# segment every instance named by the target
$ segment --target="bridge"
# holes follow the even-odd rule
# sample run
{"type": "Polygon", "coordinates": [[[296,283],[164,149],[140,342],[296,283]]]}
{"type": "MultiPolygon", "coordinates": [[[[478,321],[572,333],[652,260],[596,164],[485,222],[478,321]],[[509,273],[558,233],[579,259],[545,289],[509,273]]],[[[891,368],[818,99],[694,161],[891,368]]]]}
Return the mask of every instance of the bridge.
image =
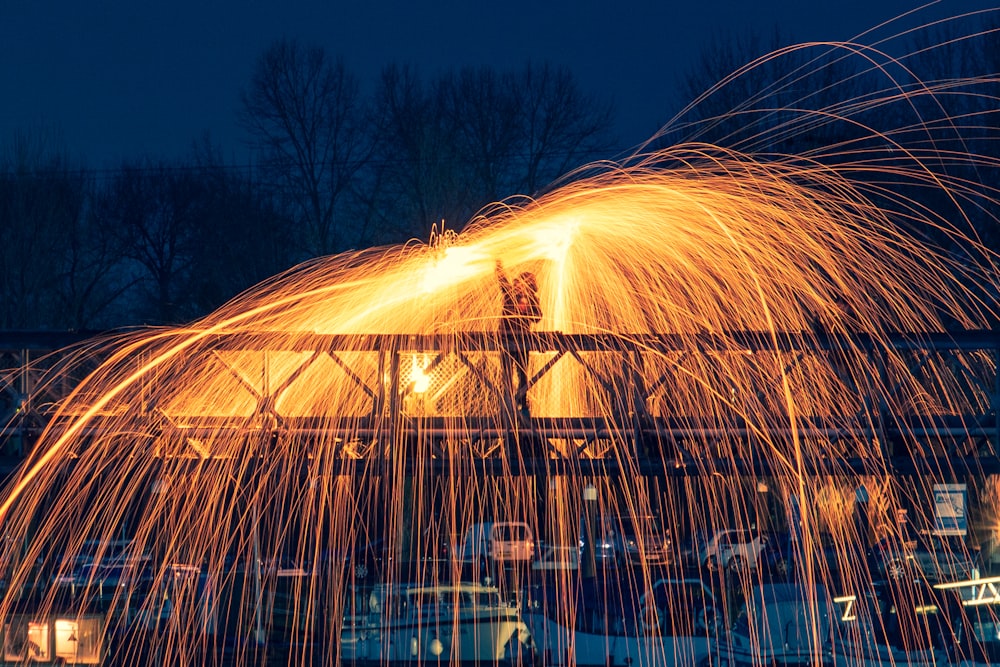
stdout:
{"type": "MultiPolygon", "coordinates": [[[[812,442],[797,463],[810,474],[871,472],[874,467],[897,475],[999,473],[1000,334],[996,331],[866,334],[740,331],[716,334],[577,335],[546,332],[535,334],[525,344],[532,354],[528,393],[534,404],[531,417],[521,418],[514,409],[510,388],[497,377],[508,344],[492,333],[334,335],[223,333],[206,336],[196,354],[211,358],[213,375],[228,377],[240,399],[223,416],[206,410],[133,405],[127,435],[111,416],[98,416],[89,421],[79,447],[92,437],[144,437],[154,450],[203,460],[218,455],[211,444],[221,434],[300,446],[333,445],[338,465],[389,458],[410,469],[432,468],[445,473],[457,456],[487,474],[535,473],[540,470],[669,476],[720,474],[772,475],[776,463],[761,451],[812,442]],[[724,364],[731,356],[750,357],[759,375],[738,386],[700,387],[714,400],[696,404],[674,401],[694,370],[724,364]],[[782,402],[780,376],[804,378],[820,365],[833,375],[840,392],[836,406],[802,400],[794,417],[768,407],[782,402]],[[318,387],[333,378],[350,389],[351,401],[329,400],[320,408],[298,409],[286,398],[291,392],[324,394],[318,387]],[[543,400],[565,381],[566,373],[586,380],[587,396],[582,407],[543,400]],[[268,369],[279,356],[294,367],[279,376],[268,369]],[[247,357],[261,367],[250,375],[245,368],[247,357]],[[844,350],[864,353],[862,365],[844,350]]],[[[67,378],[49,382],[72,348],[94,333],[0,332],[0,440],[15,456],[31,446],[46,427],[57,432],[73,419],[55,410],[75,385],[67,378]]]]}

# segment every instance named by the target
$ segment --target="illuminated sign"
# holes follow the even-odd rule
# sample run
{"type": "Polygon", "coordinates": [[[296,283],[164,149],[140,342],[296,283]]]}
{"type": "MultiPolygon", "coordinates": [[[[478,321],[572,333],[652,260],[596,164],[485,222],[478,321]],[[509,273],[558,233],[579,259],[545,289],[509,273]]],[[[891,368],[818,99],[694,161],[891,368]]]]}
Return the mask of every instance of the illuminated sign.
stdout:
{"type": "Polygon", "coordinates": [[[965,535],[967,531],[966,498],[967,493],[965,484],[935,484],[933,488],[935,522],[934,533],[940,535],[965,535]]]}

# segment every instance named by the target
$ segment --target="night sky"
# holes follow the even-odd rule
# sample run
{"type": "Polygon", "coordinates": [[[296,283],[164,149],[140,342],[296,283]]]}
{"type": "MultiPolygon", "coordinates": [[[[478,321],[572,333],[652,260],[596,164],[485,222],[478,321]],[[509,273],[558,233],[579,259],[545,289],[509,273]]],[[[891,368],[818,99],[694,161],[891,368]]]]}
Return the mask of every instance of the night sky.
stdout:
{"type": "MultiPolygon", "coordinates": [[[[0,144],[6,145],[16,129],[52,131],[62,138],[71,155],[96,167],[114,166],[120,159],[147,155],[166,158],[188,155],[192,142],[207,132],[234,163],[248,159],[234,116],[258,55],[273,41],[284,36],[324,47],[331,56],[342,56],[348,68],[368,87],[387,63],[411,64],[425,77],[456,67],[490,65],[500,69],[518,68],[528,61],[568,66],[586,92],[614,102],[624,148],[648,137],[677,109],[672,89],[705,43],[720,35],[753,31],[767,39],[775,30],[795,41],[847,40],[918,5],[912,0],[700,0],[688,3],[636,0],[622,2],[511,0],[504,2],[337,2],[314,0],[169,0],[0,0],[0,144]]],[[[920,14],[923,20],[991,6],[985,0],[948,1],[920,14]]]]}

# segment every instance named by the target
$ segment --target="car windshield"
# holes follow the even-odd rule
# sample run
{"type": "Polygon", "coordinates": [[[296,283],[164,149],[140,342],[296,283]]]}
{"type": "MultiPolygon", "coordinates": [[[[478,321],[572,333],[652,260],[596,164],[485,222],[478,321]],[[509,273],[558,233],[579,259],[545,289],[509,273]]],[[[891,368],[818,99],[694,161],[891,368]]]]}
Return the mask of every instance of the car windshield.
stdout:
{"type": "Polygon", "coordinates": [[[621,534],[627,538],[633,538],[641,536],[645,539],[664,534],[664,531],[656,517],[649,515],[642,515],[637,517],[627,516],[620,517],[616,525],[620,526],[621,534]]]}
{"type": "Polygon", "coordinates": [[[523,541],[528,539],[527,531],[527,527],[519,524],[500,524],[495,527],[494,534],[496,540],[503,541],[523,541]]]}

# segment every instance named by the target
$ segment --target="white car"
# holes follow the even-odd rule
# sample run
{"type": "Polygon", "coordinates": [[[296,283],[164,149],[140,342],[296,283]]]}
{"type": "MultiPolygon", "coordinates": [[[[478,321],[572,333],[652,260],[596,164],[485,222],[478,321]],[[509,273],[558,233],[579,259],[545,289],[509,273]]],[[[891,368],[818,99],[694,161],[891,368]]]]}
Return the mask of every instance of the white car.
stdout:
{"type": "Polygon", "coordinates": [[[472,525],[467,529],[458,555],[462,561],[471,562],[487,558],[495,562],[518,561],[532,561],[535,556],[535,541],[533,532],[530,526],[523,522],[486,522],[472,525]]]}
{"type": "Polygon", "coordinates": [[[579,545],[538,545],[539,556],[532,563],[532,570],[576,570],[580,568],[581,556],[579,545]]]}
{"type": "Polygon", "coordinates": [[[753,529],[728,529],[718,531],[701,544],[699,550],[699,566],[712,571],[723,569],[741,570],[746,569],[757,569],[761,555],[768,542],[768,537],[753,529]]]}

